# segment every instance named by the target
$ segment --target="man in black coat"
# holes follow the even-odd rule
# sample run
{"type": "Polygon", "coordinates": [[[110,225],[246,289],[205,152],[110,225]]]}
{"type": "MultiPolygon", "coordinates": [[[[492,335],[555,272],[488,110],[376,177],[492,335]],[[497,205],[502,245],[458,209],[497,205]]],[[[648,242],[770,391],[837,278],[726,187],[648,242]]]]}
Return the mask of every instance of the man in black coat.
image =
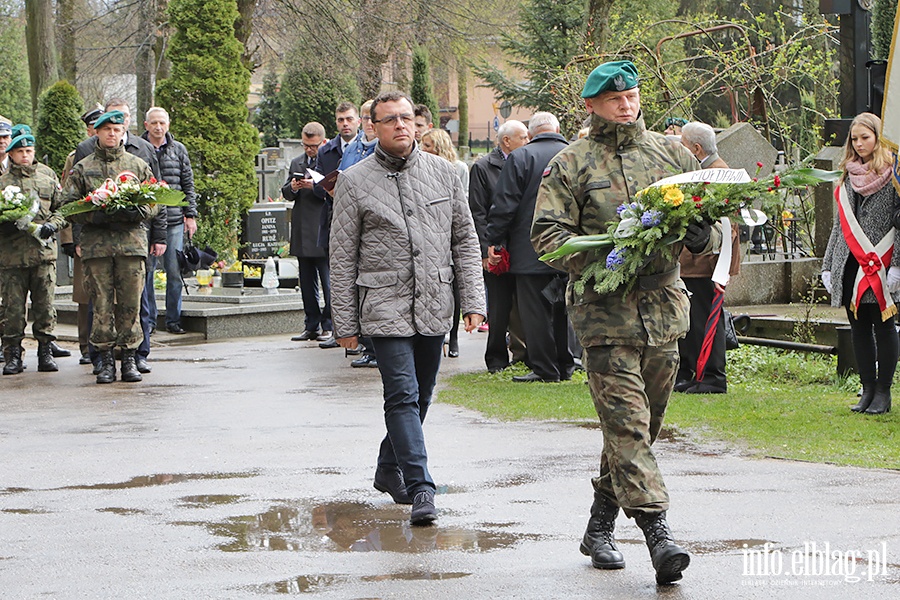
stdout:
{"type": "Polygon", "coordinates": [[[499,260],[497,248],[505,244],[510,256],[510,271],[516,278],[517,304],[524,331],[527,350],[527,364],[533,371],[527,375],[513,377],[513,381],[522,382],[541,381],[554,382],[570,378],[575,366],[573,353],[570,348],[569,325],[565,309],[564,295],[566,276],[540,261],[531,243],[531,228],[537,194],[544,172],[551,159],[568,144],[559,131],[559,123],[555,116],[545,112],[537,112],[531,119],[529,125],[530,143],[512,152],[504,165],[495,191],[493,204],[488,214],[486,235],[489,242],[489,260],[495,262],[499,260]]]}
{"type": "MultiPolygon", "coordinates": [[[[338,169],[345,149],[352,142],[360,135],[359,128],[360,120],[357,108],[352,102],[343,101],[335,108],[335,121],[339,132],[337,136],[323,145],[318,151],[317,160],[317,171],[323,175],[327,175],[338,169]]],[[[327,251],[330,232],[332,209],[332,199],[330,193],[317,183],[313,189],[316,196],[325,203],[325,207],[321,214],[318,236],[318,245],[327,251]]],[[[340,347],[333,336],[328,336],[321,340],[320,348],[327,349],[340,347]]]]}
{"type": "Polygon", "coordinates": [[[510,345],[513,355],[513,362],[526,359],[522,331],[515,305],[515,278],[511,273],[495,274],[489,271],[487,227],[487,216],[493,201],[492,197],[504,165],[510,153],[528,143],[528,131],[524,124],[516,120],[507,120],[497,131],[497,147],[472,165],[469,181],[469,203],[481,247],[485,286],[487,294],[489,327],[485,354],[485,362],[489,372],[497,372],[509,366],[509,353],[506,336],[510,332],[510,345]]]}
{"type": "Polygon", "coordinates": [[[298,258],[300,286],[305,312],[305,332],[293,337],[291,341],[304,341],[315,340],[322,335],[323,339],[332,336],[330,284],[327,250],[317,244],[320,220],[325,201],[315,194],[313,180],[307,176],[307,170],[317,171],[317,154],[325,139],[325,129],[319,122],[310,122],[305,125],[302,131],[304,154],[294,158],[290,164],[287,180],[281,191],[284,199],[294,202],[291,220],[290,254],[298,258]],[[319,307],[319,295],[320,283],[325,302],[324,310],[319,307]]]}

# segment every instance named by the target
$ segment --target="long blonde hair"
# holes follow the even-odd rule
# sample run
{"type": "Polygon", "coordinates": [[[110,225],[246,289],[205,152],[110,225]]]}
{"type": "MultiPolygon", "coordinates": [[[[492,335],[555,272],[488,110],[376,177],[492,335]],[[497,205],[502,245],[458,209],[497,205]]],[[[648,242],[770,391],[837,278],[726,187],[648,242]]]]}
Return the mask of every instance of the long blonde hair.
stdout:
{"type": "Polygon", "coordinates": [[[453,146],[452,141],[448,133],[441,129],[433,129],[421,135],[423,139],[427,137],[430,138],[434,146],[435,154],[447,160],[453,164],[459,159],[453,146]]]}
{"type": "Polygon", "coordinates": [[[881,120],[877,115],[867,112],[863,112],[856,116],[851,123],[839,168],[842,172],[840,181],[843,182],[847,175],[847,163],[854,161],[862,162],[852,143],[852,127],[859,125],[867,128],[875,135],[877,143],[871,159],[867,165],[869,171],[880,173],[892,164],[892,155],[890,149],[883,143],[880,134],[882,124],[881,120]]]}

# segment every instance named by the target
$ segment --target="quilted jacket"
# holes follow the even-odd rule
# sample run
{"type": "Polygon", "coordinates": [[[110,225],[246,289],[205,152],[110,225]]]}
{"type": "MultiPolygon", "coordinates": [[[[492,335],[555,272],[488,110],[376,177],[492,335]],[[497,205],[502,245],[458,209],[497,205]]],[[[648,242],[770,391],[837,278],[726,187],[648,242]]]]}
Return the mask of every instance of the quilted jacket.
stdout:
{"type": "Polygon", "coordinates": [[[454,166],[443,158],[422,152],[416,146],[406,159],[390,156],[378,144],[374,154],[341,173],[336,186],[330,244],[332,307],[335,336],[339,338],[357,335],[392,337],[407,337],[416,334],[434,336],[448,333],[455,318],[452,285],[455,276],[458,284],[463,314],[486,314],[479,244],[466,196],[454,166]]]}

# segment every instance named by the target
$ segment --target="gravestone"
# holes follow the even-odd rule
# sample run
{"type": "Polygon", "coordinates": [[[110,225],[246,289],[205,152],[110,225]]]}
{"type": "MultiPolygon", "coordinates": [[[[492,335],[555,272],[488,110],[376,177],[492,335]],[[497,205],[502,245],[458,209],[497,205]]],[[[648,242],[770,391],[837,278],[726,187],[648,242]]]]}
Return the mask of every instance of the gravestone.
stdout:
{"type": "Polygon", "coordinates": [[[254,258],[264,258],[275,255],[280,248],[287,242],[289,238],[286,208],[283,202],[271,202],[273,203],[256,204],[249,210],[246,216],[243,229],[243,251],[245,257],[254,258]]]}
{"type": "Polygon", "coordinates": [[[758,161],[764,165],[757,176],[765,178],[772,172],[778,156],[778,151],[749,123],[738,123],[717,134],[716,139],[719,156],[733,169],[744,168],[751,177],[755,176],[758,161]]]}

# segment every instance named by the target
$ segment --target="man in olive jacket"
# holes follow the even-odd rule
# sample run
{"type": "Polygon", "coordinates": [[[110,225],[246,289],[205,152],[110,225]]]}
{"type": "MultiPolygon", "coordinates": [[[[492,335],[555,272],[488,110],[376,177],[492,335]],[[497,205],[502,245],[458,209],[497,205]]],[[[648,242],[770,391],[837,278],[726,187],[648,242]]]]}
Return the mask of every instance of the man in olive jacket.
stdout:
{"type": "Polygon", "coordinates": [[[453,280],[457,279],[466,331],[471,331],[484,321],[485,311],[479,246],[466,196],[454,166],[442,158],[419,151],[414,139],[414,111],[411,99],[401,92],[384,92],[373,101],[371,113],[379,142],[375,153],[342,173],[337,180],[330,243],[334,332],[341,347],[356,348],[360,334],[372,337],[384,386],[385,421],[388,433],[381,445],[374,487],[391,495],[397,503],[413,503],[410,520],[413,525],[427,525],[436,519],[433,481],[429,473],[422,425],[430,402],[440,362],[443,339],[454,319],[453,280]]]}
{"type": "MultiPolygon", "coordinates": [[[[118,345],[122,350],[122,381],[134,382],[142,379],[135,363],[135,352],[143,337],[140,320],[140,302],[144,286],[146,257],[151,250],[159,255],[165,250],[166,214],[155,206],[143,205],[135,209],[122,209],[109,213],[103,210],[75,215],[69,219],[82,225],[76,250],[82,257],[85,273],[85,283],[94,308],[94,314],[90,341],[100,354],[97,383],[112,383],[116,377],[113,349],[118,345]],[[148,241],[148,228],[150,219],[155,219],[154,238],[148,241]]],[[[153,177],[149,165],[143,160],[125,151],[122,141],[125,131],[125,115],[120,111],[111,111],[101,116],[95,124],[97,135],[94,153],[77,163],[67,178],[64,191],[66,203],[81,199],[104,183],[107,178],[114,179],[124,171],[129,171],[143,181],[153,177]]]]}

